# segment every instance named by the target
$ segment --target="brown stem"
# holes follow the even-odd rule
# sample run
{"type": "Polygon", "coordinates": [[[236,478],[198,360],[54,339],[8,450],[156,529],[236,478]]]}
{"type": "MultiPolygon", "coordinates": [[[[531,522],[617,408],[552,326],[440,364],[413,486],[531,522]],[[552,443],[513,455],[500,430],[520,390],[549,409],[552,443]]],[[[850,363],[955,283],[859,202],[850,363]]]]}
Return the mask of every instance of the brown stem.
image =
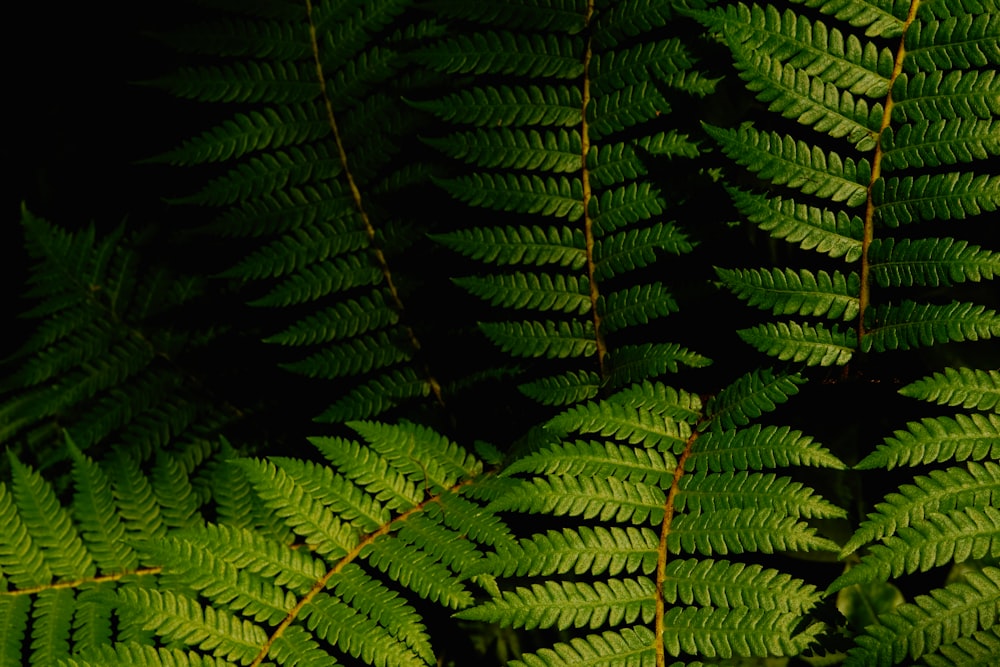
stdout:
{"type": "MultiPolygon", "coordinates": [[[[327,92],[326,79],[320,56],[319,43],[315,25],[312,18],[313,8],[311,0],[306,0],[306,6],[311,44],[317,76],[325,108],[327,119],[352,198],[370,243],[370,249],[382,274],[395,309],[402,315],[404,307],[383,249],[376,243],[376,231],[366,207],[359,187],[350,168],[346,150],[333,108],[332,100],[327,92]]],[[[438,403],[443,407],[444,403],[440,385],[426,367],[425,376],[438,403]]],[[[421,351],[421,344],[411,326],[403,326],[412,349],[416,352],[421,351]]]]}
{"type": "MultiPolygon", "coordinates": [[[[582,86],[581,158],[581,175],[585,241],[589,289],[599,370],[603,379],[607,379],[608,370],[606,364],[607,347],[602,328],[602,318],[598,307],[600,295],[595,275],[595,266],[594,251],[595,241],[593,227],[593,220],[590,213],[590,204],[592,193],[589,170],[587,166],[587,158],[591,147],[587,114],[587,108],[591,100],[589,68],[592,58],[592,38],[588,36],[584,56],[584,68],[582,86]]],[[[594,11],[594,0],[588,0],[585,23],[589,24],[594,11]]]]}
{"type": "Polygon", "coordinates": [[[873,189],[881,174],[881,164],[883,156],[882,135],[890,125],[893,105],[892,88],[902,69],[905,56],[905,39],[909,27],[915,18],[921,0],[911,0],[908,15],[904,23],[891,75],[888,84],[888,89],[872,162],[872,170],[867,192],[862,243],[859,302],[858,329],[858,350],[862,349],[862,341],[866,334],[865,315],[870,303],[870,263],[868,253],[874,234],[875,203],[873,196],[873,189]]]}

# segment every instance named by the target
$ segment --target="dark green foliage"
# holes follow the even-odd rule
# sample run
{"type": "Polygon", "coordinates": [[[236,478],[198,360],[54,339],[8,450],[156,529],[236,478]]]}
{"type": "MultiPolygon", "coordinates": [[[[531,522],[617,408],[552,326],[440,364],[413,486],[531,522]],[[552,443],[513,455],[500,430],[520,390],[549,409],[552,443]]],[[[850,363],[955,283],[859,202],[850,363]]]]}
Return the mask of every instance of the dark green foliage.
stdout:
{"type": "Polygon", "coordinates": [[[20,349],[6,359],[6,372],[0,386],[0,442],[20,442],[29,450],[21,453],[46,466],[66,457],[59,422],[69,417],[71,434],[81,449],[112,443],[126,445],[135,457],[145,458],[176,440],[190,441],[212,432],[236,416],[230,408],[213,402],[198,378],[191,376],[184,367],[186,356],[209,344],[219,331],[209,328],[199,330],[184,326],[185,307],[200,298],[204,280],[172,273],[168,267],[142,264],[142,239],[126,237],[123,227],[100,239],[93,227],[72,235],[25,211],[22,219],[28,252],[33,261],[29,290],[24,294],[34,302],[24,316],[39,321],[34,333],[20,349]]]}
{"type": "Polygon", "coordinates": [[[374,416],[407,399],[441,393],[438,382],[416,358],[421,346],[416,332],[402,317],[405,303],[396,283],[393,249],[410,242],[428,221],[391,207],[389,200],[407,192],[407,183],[427,181],[426,169],[417,163],[402,164],[395,158],[414,132],[420,118],[402,105],[400,95],[412,95],[426,78],[406,71],[406,45],[440,34],[434,22],[421,22],[407,10],[412,2],[382,0],[378,2],[306,3],[296,11],[260,17],[247,7],[195,30],[217,37],[218,42],[177,40],[181,50],[218,54],[224,64],[186,68],[157,82],[173,94],[204,102],[240,103],[234,116],[157,159],[179,165],[222,164],[224,172],[182,202],[221,209],[205,231],[231,238],[254,237],[254,249],[217,269],[223,277],[254,285],[252,305],[280,310],[293,305],[313,305],[308,317],[269,317],[262,337],[269,342],[301,349],[283,368],[312,377],[339,381],[335,399],[319,416],[326,422],[374,416]],[[371,302],[382,304],[382,314],[374,319],[367,312],[371,302]]]}
{"type": "Polygon", "coordinates": [[[486,77],[469,77],[469,90],[454,97],[416,103],[452,125],[450,132],[426,141],[446,155],[471,165],[459,175],[438,181],[445,190],[467,204],[537,219],[530,227],[505,225],[506,215],[496,215],[497,225],[479,225],[438,237],[439,241],[474,259],[504,268],[504,273],[455,279],[458,284],[476,295],[512,312],[531,311],[529,320],[482,322],[482,332],[504,351],[516,357],[570,360],[590,371],[584,375],[563,365],[538,366],[539,378],[521,386],[523,393],[548,405],[565,405],[688,365],[699,366],[709,363],[703,356],[664,342],[649,350],[611,342],[614,335],[669,315],[677,308],[667,285],[648,281],[637,270],[658,264],[665,255],[689,252],[693,246],[677,226],[662,219],[670,205],[668,196],[648,179],[652,159],[686,159],[700,154],[695,143],[674,130],[663,131],[658,120],[680,94],[705,95],[712,87],[693,70],[694,59],[679,36],[657,38],[673,17],[668,7],[653,10],[614,3],[602,5],[580,2],[561,8],[563,20],[524,23],[526,14],[512,6],[469,11],[448,3],[445,10],[474,21],[471,34],[444,39],[418,51],[418,60],[449,74],[504,75],[505,83],[499,87],[486,77]],[[488,104],[490,113],[471,113],[488,104]],[[454,111],[458,101],[466,113],[454,111]],[[529,101],[534,112],[524,112],[529,101]]]}
{"type": "Polygon", "coordinates": [[[195,134],[153,160],[174,165],[193,184],[174,196],[169,226],[65,231],[24,212],[33,332],[0,366],[0,440],[8,451],[0,484],[0,666],[209,665],[602,665],[1000,665],[1000,412],[996,235],[1000,9],[993,0],[791,0],[771,3],[638,0],[207,1],[198,21],[165,38],[188,59],[156,85],[210,112],[195,134]]]}
{"type": "Polygon", "coordinates": [[[747,122],[735,130],[706,126],[726,154],[770,185],[772,194],[754,195],[732,190],[738,208],[773,236],[844,259],[852,269],[829,276],[802,270],[724,271],[719,274],[738,297],[776,314],[851,320],[853,331],[805,319],[767,323],[741,332],[742,338],[766,354],[811,365],[846,365],[858,351],[904,350],[952,341],[990,339],[1000,330],[997,311],[972,303],[934,304],[892,297],[892,288],[992,279],[998,268],[995,254],[951,237],[911,239],[894,235],[894,229],[914,222],[962,219],[995,210],[1000,203],[1000,180],[976,169],[1000,152],[999,133],[991,112],[934,115],[932,120],[909,111],[942,96],[938,109],[945,110],[964,75],[987,86],[993,75],[976,68],[1000,65],[995,36],[985,37],[997,18],[987,12],[974,20],[961,9],[953,18],[947,11],[897,5],[884,11],[862,11],[862,3],[828,3],[823,8],[851,25],[841,25],[770,5],[735,4],[694,13],[708,28],[717,32],[733,53],[735,63],[761,103],[792,122],[778,131],[764,131],[747,122]],[[875,37],[902,35],[903,42],[890,49],[875,37]],[[850,11],[833,11],[834,6],[858,5],[850,11]],[[795,124],[809,128],[809,133],[796,132],[795,124]],[[920,85],[909,86],[910,77],[919,77],[920,85]],[[864,36],[850,28],[866,27],[864,36]],[[872,289],[872,280],[886,293],[872,289]]]}

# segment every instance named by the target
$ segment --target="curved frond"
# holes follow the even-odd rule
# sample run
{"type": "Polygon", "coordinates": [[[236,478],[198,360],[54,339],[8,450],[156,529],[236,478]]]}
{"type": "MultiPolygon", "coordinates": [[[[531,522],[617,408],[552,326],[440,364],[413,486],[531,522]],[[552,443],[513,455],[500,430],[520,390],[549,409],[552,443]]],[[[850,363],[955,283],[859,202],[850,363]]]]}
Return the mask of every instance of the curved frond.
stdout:
{"type": "MultiPolygon", "coordinates": [[[[846,514],[803,484],[775,474],[752,472],[756,468],[806,464],[844,468],[841,462],[800,433],[769,427],[734,428],[763,412],[762,396],[779,403],[791,396],[801,378],[765,374],[747,376],[706,402],[691,393],[648,382],[625,389],[604,400],[573,406],[546,424],[553,439],[511,463],[502,474],[509,483],[490,504],[491,509],[558,518],[562,528],[538,532],[501,547],[480,562],[481,570],[498,577],[499,590],[490,599],[460,613],[461,618],[529,628],[601,631],[610,643],[628,630],[637,642],[627,651],[653,663],[652,655],[703,659],[801,653],[822,632],[823,624],[810,618],[821,597],[814,587],[781,572],[741,562],[739,554],[831,550],[837,547],[804,521],[804,517],[842,517],[846,514]],[[600,434],[601,440],[575,440],[576,433],[600,434]]],[[[524,665],[562,664],[573,655],[593,657],[594,664],[606,664],[593,645],[595,635],[572,633],[568,642],[521,657],[524,665]]]]}

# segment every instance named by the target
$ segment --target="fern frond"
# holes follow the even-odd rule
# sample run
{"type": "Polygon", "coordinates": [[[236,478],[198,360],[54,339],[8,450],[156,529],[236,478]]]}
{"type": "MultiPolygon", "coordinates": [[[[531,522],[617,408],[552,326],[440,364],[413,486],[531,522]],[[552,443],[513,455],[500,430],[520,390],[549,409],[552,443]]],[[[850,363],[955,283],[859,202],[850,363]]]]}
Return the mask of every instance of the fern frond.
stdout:
{"type": "Polygon", "coordinates": [[[955,467],[942,470],[932,470],[928,475],[915,477],[912,484],[900,485],[898,492],[887,495],[884,501],[875,506],[875,511],[858,528],[850,540],[844,545],[842,554],[850,553],[863,544],[895,533],[898,528],[907,527],[924,520],[929,514],[953,511],[965,507],[979,507],[988,508],[996,505],[996,498],[1000,490],[1000,469],[995,463],[987,461],[982,464],[969,462],[966,468],[955,467]]]}
{"type": "Polygon", "coordinates": [[[894,169],[933,167],[975,162],[1000,153],[1000,122],[975,119],[954,119],[933,122],[923,121],[902,125],[896,133],[888,129],[882,134],[883,158],[887,167],[894,169]]]}
{"type": "Polygon", "coordinates": [[[392,426],[370,422],[351,424],[366,444],[334,438],[313,439],[332,467],[295,459],[232,459],[218,475],[243,474],[268,510],[262,517],[267,526],[237,527],[211,523],[169,533],[149,546],[148,554],[164,565],[160,586],[119,591],[118,606],[145,632],[198,654],[248,664],[268,659],[283,664],[325,664],[351,656],[367,664],[433,665],[436,655],[414,602],[422,600],[460,610],[472,602],[465,572],[480,568],[484,543],[503,547],[509,540],[505,527],[478,502],[463,497],[464,490],[482,470],[481,464],[457,445],[429,429],[410,424],[392,426]],[[266,532],[281,533],[282,528],[302,537],[310,548],[291,540],[271,538],[266,532]]]}
{"type": "Polygon", "coordinates": [[[781,61],[764,54],[745,50],[743,45],[733,48],[734,57],[749,90],[757,91],[757,98],[768,105],[768,109],[835,138],[845,137],[857,150],[864,151],[874,148],[883,110],[880,104],[869,105],[864,97],[855,97],[851,92],[839,90],[837,86],[818,77],[810,77],[804,70],[784,65],[781,61]]]}
{"type": "Polygon", "coordinates": [[[575,171],[579,166],[581,146],[579,133],[568,131],[551,131],[541,134],[537,130],[495,129],[453,134],[442,138],[424,140],[444,153],[458,159],[487,168],[508,168],[563,173],[575,171]]]}
{"type": "Polygon", "coordinates": [[[484,276],[473,276],[454,279],[455,283],[461,286],[473,294],[498,306],[522,309],[552,310],[580,314],[589,312],[591,305],[588,286],[585,281],[580,281],[574,276],[564,276],[560,274],[532,274],[519,273],[484,276]]]}
{"type": "Polygon", "coordinates": [[[435,69],[451,74],[476,74],[493,73],[511,76],[527,76],[560,79],[572,79],[583,74],[583,66],[578,55],[582,49],[582,41],[569,36],[550,33],[543,35],[493,31],[457,36],[422,50],[418,55],[420,62],[435,69]]]}
{"type": "Polygon", "coordinates": [[[749,220],[775,237],[797,244],[803,249],[821,252],[835,258],[843,257],[845,262],[853,262],[861,257],[861,241],[863,222],[859,217],[850,217],[842,211],[836,212],[799,203],[794,200],[777,197],[765,197],[734,188],[727,188],[734,203],[749,220]]]}
{"type": "Polygon", "coordinates": [[[788,135],[759,131],[746,122],[737,130],[728,130],[705,125],[706,132],[720,143],[724,152],[735,161],[756,173],[760,178],[798,190],[805,194],[844,203],[849,206],[856,206],[864,202],[867,196],[866,184],[871,172],[870,164],[866,160],[856,161],[852,158],[826,152],[788,135]]]}
{"type": "Polygon", "coordinates": [[[1000,418],[994,415],[960,414],[953,417],[926,418],[918,422],[909,423],[906,430],[896,430],[893,438],[887,438],[874,452],[858,463],[858,468],[867,469],[878,467],[891,468],[902,465],[914,465],[952,460],[960,461],[969,460],[995,459],[1000,451],[1000,442],[996,439],[1000,433],[1000,418]]]}
{"type": "Polygon", "coordinates": [[[498,210],[511,210],[518,213],[533,214],[565,218],[572,222],[583,217],[582,188],[579,180],[562,177],[552,177],[544,178],[534,175],[476,173],[439,182],[442,187],[456,198],[472,206],[482,206],[498,210]]]}
{"type": "Polygon", "coordinates": [[[564,435],[572,432],[589,433],[597,433],[603,436],[610,436],[633,443],[644,442],[668,452],[682,449],[691,434],[691,429],[689,423],[672,419],[668,416],[609,402],[591,402],[571,409],[553,418],[545,426],[564,435]]]}
{"type": "Polygon", "coordinates": [[[556,406],[565,406],[595,398],[600,391],[602,382],[600,376],[595,373],[585,371],[577,372],[571,371],[563,375],[544,378],[519,385],[519,390],[527,396],[542,404],[556,406]]]}
{"type": "Polygon", "coordinates": [[[593,355],[597,348],[593,337],[591,323],[546,321],[542,322],[526,321],[524,322],[508,322],[484,323],[479,326],[484,334],[504,351],[517,356],[531,357],[542,356],[549,358],[584,357],[593,355]]]}
{"type": "Polygon", "coordinates": [[[1000,572],[995,568],[984,568],[979,572],[967,572],[961,580],[917,597],[913,602],[898,607],[894,612],[880,616],[877,624],[868,627],[864,635],[858,638],[856,647],[849,652],[844,665],[897,664],[922,658],[956,643],[961,639],[975,636],[977,631],[990,628],[995,622],[997,600],[1000,595],[1000,572]]]}
{"type": "Polygon", "coordinates": [[[997,100],[997,95],[1000,91],[1000,80],[995,71],[961,70],[933,70],[913,74],[901,73],[894,83],[894,98],[898,99],[895,109],[903,122],[911,122],[943,118],[975,118],[988,119],[1000,112],[1000,104],[997,100]]]}
{"type": "Polygon", "coordinates": [[[824,316],[830,319],[850,320],[855,318],[859,311],[856,295],[860,279],[853,273],[846,276],[837,271],[831,275],[823,270],[815,274],[806,270],[798,271],[775,269],[769,272],[764,270],[726,270],[717,268],[716,272],[729,289],[752,306],[770,310],[777,315],[791,315],[824,316]]]}
{"type": "Polygon", "coordinates": [[[1000,512],[989,506],[984,506],[981,510],[973,507],[950,511],[929,513],[920,522],[899,528],[893,535],[884,539],[881,544],[873,545],[858,565],[853,566],[831,586],[831,590],[838,590],[843,587],[878,580],[886,580],[916,571],[923,571],[949,563],[960,563],[970,559],[993,559],[1000,555],[1000,512]]]}
{"type": "Polygon", "coordinates": [[[876,182],[872,189],[880,220],[890,228],[924,220],[936,220],[963,219],[995,210],[1000,206],[1000,176],[967,172],[952,172],[943,174],[895,177],[876,182]]]}
{"type": "Polygon", "coordinates": [[[710,430],[699,438],[697,449],[692,452],[688,460],[692,471],[708,470],[722,472],[737,469],[756,470],[788,466],[813,466],[843,470],[845,466],[830,451],[801,432],[785,427],[751,425],[745,429],[738,430],[724,437],[715,436],[710,430]]]}
{"type": "Polygon", "coordinates": [[[572,656],[592,656],[594,664],[617,664],[591,645],[601,636],[622,650],[619,633],[629,633],[634,642],[626,651],[654,665],[653,655],[706,658],[800,653],[817,638],[824,625],[808,618],[821,597],[816,588],[773,569],[714,559],[712,555],[836,549],[836,545],[802,520],[805,516],[843,517],[845,512],[792,479],[751,469],[807,464],[844,468],[842,463],[802,434],[772,427],[732,428],[762,414],[767,394],[771,409],[794,393],[802,378],[764,373],[746,376],[704,404],[695,394],[648,382],[625,389],[609,397],[570,408],[548,422],[549,441],[509,464],[502,477],[510,482],[489,505],[493,510],[558,517],[561,526],[502,546],[471,570],[499,576],[500,591],[483,603],[461,612],[459,617],[529,628],[585,629],[605,634],[574,637],[568,642],[521,657],[524,665],[564,664],[572,656]],[[575,433],[600,433],[600,441],[576,440],[575,433]],[[764,623],[770,633],[766,637],[755,623],[764,623]],[[504,587],[507,578],[516,578],[516,586],[504,587]]]}
{"type": "Polygon", "coordinates": [[[1000,274],[1000,253],[991,251],[951,238],[909,240],[901,238],[898,242],[891,239],[874,240],[870,248],[871,274],[881,286],[948,286],[959,282],[988,280],[1000,274]]]}
{"type": "Polygon", "coordinates": [[[673,223],[656,220],[667,208],[667,197],[651,182],[649,165],[653,160],[698,156],[699,145],[685,133],[655,126],[657,117],[669,112],[674,89],[701,95],[714,84],[694,75],[694,59],[682,37],[668,35],[671,11],[637,5],[595,8],[584,2],[530,2],[505,4],[485,3],[482,9],[447,9],[490,27],[433,43],[418,51],[416,59],[440,72],[469,74],[470,90],[437,100],[415,102],[454,126],[427,142],[466,165],[462,174],[436,181],[458,201],[502,212],[501,220],[515,215],[526,222],[464,230],[440,237],[441,242],[483,263],[511,267],[507,274],[494,274],[491,268],[457,282],[479,297],[506,308],[541,310],[559,317],[537,322],[492,322],[481,326],[487,337],[510,355],[551,358],[592,357],[594,361],[585,381],[579,370],[539,371],[540,380],[521,387],[523,393],[547,405],[566,405],[600,395],[600,391],[676,370],[681,363],[703,364],[704,360],[675,345],[613,349],[606,340],[609,335],[644,326],[674,311],[674,299],[663,285],[627,279],[668,253],[681,254],[694,246],[673,223]],[[550,279],[521,269],[553,262],[573,271],[550,279]],[[521,12],[546,14],[528,27],[521,12]],[[656,27],[663,32],[647,39],[643,33],[656,27]],[[452,111],[455,102],[469,105],[468,111],[452,111]]]}
{"type": "Polygon", "coordinates": [[[888,93],[892,62],[892,56],[888,49],[880,50],[871,42],[862,43],[854,34],[845,34],[836,28],[828,28],[823,21],[813,21],[788,9],[782,12],[772,5],[760,6],[739,4],[720,7],[698,14],[700,20],[711,28],[725,33],[727,41],[786,62],[810,75],[820,75],[823,80],[852,93],[873,97],[881,97],[888,93]]]}
{"type": "Polygon", "coordinates": [[[457,92],[441,99],[410,102],[414,107],[434,113],[443,120],[480,127],[536,126],[571,127],[579,123],[581,106],[580,91],[577,87],[546,85],[515,87],[500,85],[492,86],[474,87],[457,92]]]}
{"type": "Polygon", "coordinates": [[[580,269],[586,264],[586,257],[583,235],[577,230],[537,227],[495,227],[491,228],[472,228],[434,237],[441,243],[472,258],[500,265],[523,264],[539,266],[555,264],[573,269],[580,269]]]}
{"type": "Polygon", "coordinates": [[[640,345],[624,345],[616,349],[609,357],[615,365],[608,384],[616,389],[647,378],[659,376],[669,372],[677,372],[681,366],[696,368],[706,367],[712,363],[710,359],[698,353],[674,343],[658,344],[648,343],[640,345]]]}
{"type": "MultiPolygon", "coordinates": [[[[995,39],[985,33],[995,27],[995,15],[981,7],[953,13],[901,2],[875,7],[875,3],[810,0],[799,3],[826,16],[782,8],[776,3],[730,3],[688,11],[728,47],[742,79],[778,122],[764,132],[747,121],[734,129],[704,126],[729,157],[770,186],[783,186],[824,201],[821,209],[772,194],[753,195],[730,187],[733,202],[750,220],[775,236],[848,262],[860,261],[860,270],[841,273],[855,278],[836,293],[853,303],[850,312],[842,311],[850,330],[809,322],[766,322],[740,332],[742,338],[761,351],[781,359],[813,365],[846,365],[858,352],[873,353],[991,337],[995,331],[993,311],[972,303],[944,306],[873,299],[873,283],[882,288],[949,285],[964,280],[991,279],[996,272],[994,253],[951,238],[879,238],[883,231],[912,223],[962,219],[995,210],[1000,204],[995,176],[979,167],[1000,153],[1000,136],[994,120],[994,75],[980,70],[996,59],[995,39]],[[885,46],[884,34],[900,38],[895,50],[885,46]],[[853,27],[866,27],[864,37],[853,27]]],[[[777,267],[767,272],[723,270],[724,284],[740,297],[777,314],[827,315],[826,307],[809,308],[810,301],[764,290],[786,288],[796,269],[777,267]]]]}
{"type": "Polygon", "coordinates": [[[856,348],[856,341],[849,332],[840,330],[836,324],[829,329],[820,323],[815,325],[792,322],[777,322],[764,324],[737,332],[741,339],[763,352],[784,361],[800,362],[809,365],[831,366],[848,364],[856,348]]]}
{"type": "Polygon", "coordinates": [[[5,379],[0,384],[0,442],[12,443],[22,436],[34,441],[32,456],[48,465],[67,458],[65,451],[53,452],[62,445],[63,435],[55,425],[72,430],[75,442],[84,450],[99,444],[125,443],[143,457],[187,432],[215,428],[236,417],[235,410],[225,410],[208,403],[202,385],[204,378],[192,376],[178,366],[190,354],[213,342],[218,333],[207,328],[203,333],[188,324],[171,323],[172,318],[188,317],[183,314],[203,293],[203,281],[172,275],[166,268],[144,260],[144,249],[138,238],[125,239],[123,227],[100,239],[93,226],[70,234],[25,211],[22,220],[29,252],[34,261],[27,296],[38,301],[25,315],[40,321],[23,346],[4,361],[5,379]]]}
{"type": "Polygon", "coordinates": [[[996,412],[1000,411],[1000,371],[989,371],[966,368],[947,368],[941,373],[936,373],[901,388],[900,393],[905,396],[952,406],[960,405],[965,408],[996,412]]]}
{"type": "Polygon", "coordinates": [[[799,374],[776,374],[768,368],[746,374],[720,392],[707,403],[706,408],[707,415],[723,428],[731,428],[746,425],[766,412],[774,411],[778,404],[786,402],[788,398],[798,393],[798,386],[807,381],[799,374]]]}
{"type": "Polygon", "coordinates": [[[879,352],[892,349],[908,349],[953,341],[989,339],[995,335],[1000,335],[1000,315],[995,311],[974,303],[955,303],[945,306],[904,301],[899,304],[879,307],[869,312],[873,323],[862,342],[862,349],[879,352]]]}
{"type": "MultiPolygon", "coordinates": [[[[209,66],[194,65],[160,81],[173,92],[205,102],[239,102],[238,114],[157,159],[185,166],[218,162],[222,174],[195,193],[175,201],[218,208],[217,218],[200,231],[232,238],[256,239],[256,245],[238,244],[215,275],[239,281],[248,303],[275,309],[261,329],[264,340],[297,348],[286,352],[284,369],[310,377],[343,377],[342,390],[330,402],[350,404],[323,412],[323,419],[342,412],[363,418],[407,400],[433,394],[441,404],[440,387],[427,364],[415,362],[421,344],[409,323],[401,320],[405,309],[397,282],[395,261],[430,229],[430,222],[414,210],[406,221],[392,200],[428,182],[430,170],[419,160],[397,166],[399,151],[414,144],[415,130],[426,117],[403,106],[402,96],[411,97],[433,77],[405,69],[407,44],[441,38],[445,33],[439,23],[411,14],[412,1],[382,0],[368,4],[313,2],[299,12],[281,12],[267,20],[219,21],[193,31],[217,35],[217,59],[209,66]],[[358,318],[358,306],[380,299],[387,306],[376,317],[358,318]],[[411,370],[423,375],[423,383],[403,390],[398,379],[411,370]],[[291,307],[321,302],[326,310],[320,315],[291,307]],[[368,362],[350,364],[341,361],[358,353],[369,356],[368,362]],[[374,389],[392,386],[392,397],[373,397],[374,389]],[[248,45],[257,29],[262,45],[248,45]]],[[[203,39],[195,49],[202,53],[208,46],[203,39]]]]}

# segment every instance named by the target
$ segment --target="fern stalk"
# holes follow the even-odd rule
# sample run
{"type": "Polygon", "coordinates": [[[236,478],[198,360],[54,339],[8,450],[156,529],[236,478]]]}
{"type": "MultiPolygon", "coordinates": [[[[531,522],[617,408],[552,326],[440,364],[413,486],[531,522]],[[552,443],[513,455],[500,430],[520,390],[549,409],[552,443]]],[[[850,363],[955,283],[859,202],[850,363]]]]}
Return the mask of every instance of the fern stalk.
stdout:
{"type": "MultiPolygon", "coordinates": [[[[306,7],[310,40],[318,81],[321,91],[326,116],[351,195],[370,244],[369,250],[373,256],[385,280],[385,284],[397,312],[402,315],[405,309],[386,256],[376,237],[376,231],[365,205],[362,194],[350,165],[347,153],[334,111],[332,99],[328,93],[315,22],[313,18],[313,0],[306,0],[306,7]]],[[[441,386],[425,366],[426,379],[438,404],[444,406],[441,386]]],[[[412,327],[404,323],[403,327],[414,353],[421,351],[421,344],[412,327]]]]}
{"type": "Polygon", "coordinates": [[[686,463],[693,449],[694,444],[699,435],[699,431],[695,428],[685,444],[682,452],[678,458],[664,508],[664,518],[661,526],[657,562],[656,610],[654,634],[655,638],[655,649],[656,667],[666,667],[667,661],[664,639],[664,622],[666,610],[666,603],[663,593],[669,552],[667,546],[667,542],[673,521],[675,510],[675,504],[680,488],[680,481],[684,473],[686,463]]]}
{"type": "MultiPolygon", "coordinates": [[[[305,606],[326,588],[332,577],[342,572],[346,566],[357,561],[364,550],[374,544],[376,540],[389,534],[408,519],[423,512],[431,504],[439,503],[443,494],[438,494],[430,497],[400,514],[374,531],[360,538],[356,546],[314,583],[310,590],[299,599],[296,605],[289,610],[287,615],[275,628],[261,648],[259,653],[250,664],[250,667],[259,667],[267,657],[274,642],[284,634],[288,627],[294,623],[305,606]]],[[[450,487],[445,493],[453,493],[470,484],[471,480],[464,480],[450,487]]]]}
{"type": "MultiPolygon", "coordinates": [[[[582,195],[589,290],[594,327],[597,361],[602,380],[608,380],[608,371],[605,361],[607,349],[602,323],[602,316],[599,308],[600,294],[599,284],[595,274],[596,264],[594,252],[595,240],[590,204],[592,196],[591,177],[587,164],[587,157],[590,151],[591,140],[587,115],[587,108],[591,101],[591,84],[590,69],[593,52],[593,34],[587,36],[583,62],[581,120],[581,167],[582,195]]],[[[594,0],[588,0],[584,21],[586,26],[590,25],[594,10],[594,0]]]]}
{"type": "Polygon", "coordinates": [[[874,186],[881,176],[883,149],[882,137],[891,124],[894,103],[892,93],[893,85],[902,71],[906,53],[905,42],[908,30],[916,17],[921,0],[911,0],[909,11],[903,25],[888,86],[888,92],[885,99],[882,117],[872,159],[871,177],[867,189],[861,250],[859,303],[859,310],[857,330],[857,337],[859,350],[866,334],[865,323],[865,316],[871,301],[871,286],[869,249],[874,238],[876,207],[874,199],[874,186]]]}

